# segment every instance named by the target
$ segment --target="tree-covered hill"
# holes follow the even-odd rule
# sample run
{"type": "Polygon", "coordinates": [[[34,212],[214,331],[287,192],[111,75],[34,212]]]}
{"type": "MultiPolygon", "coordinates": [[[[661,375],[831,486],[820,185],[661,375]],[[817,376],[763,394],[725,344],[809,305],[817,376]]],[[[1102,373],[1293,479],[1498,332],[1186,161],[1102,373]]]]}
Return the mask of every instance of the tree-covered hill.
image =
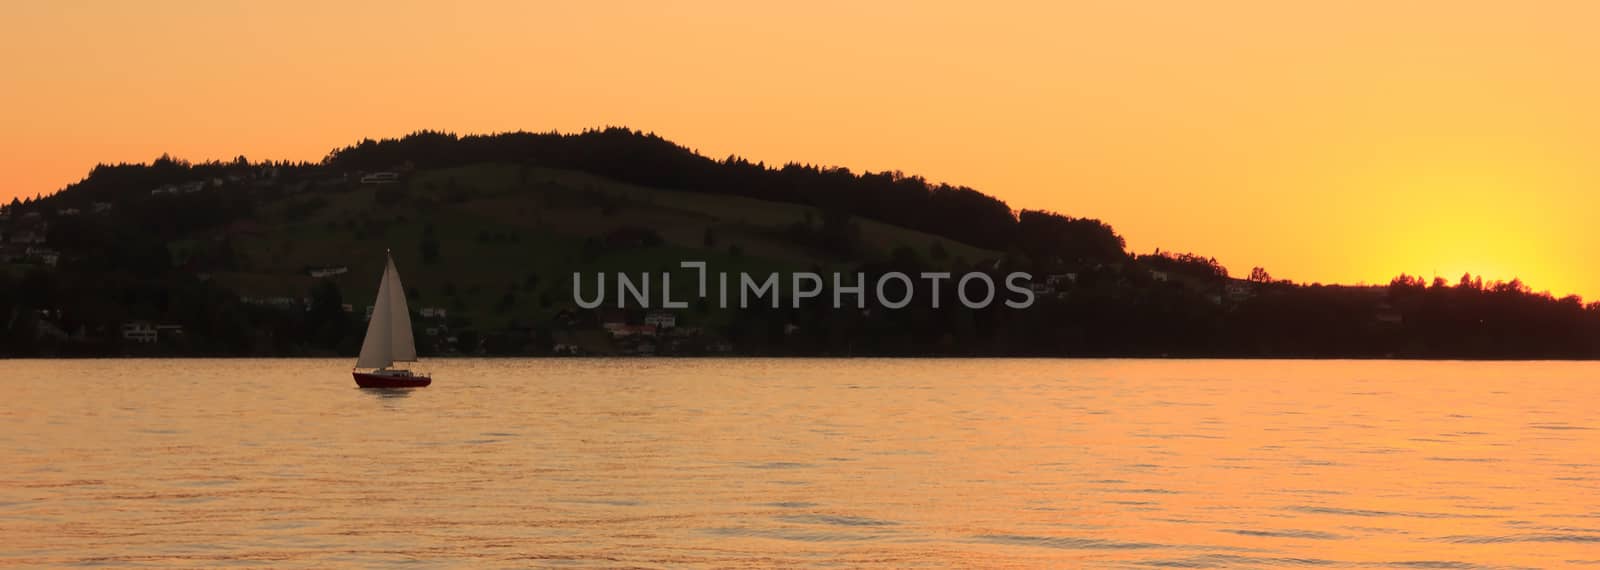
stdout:
{"type": "Polygon", "coordinates": [[[98,165],[85,179],[41,199],[14,202],[0,214],[0,355],[264,355],[353,354],[387,249],[392,252],[404,277],[421,347],[431,353],[549,354],[570,353],[917,355],[1583,357],[1600,356],[1600,306],[1532,293],[1522,284],[1418,283],[1408,276],[1387,287],[1308,286],[1273,280],[1261,267],[1239,280],[1210,258],[1191,254],[1130,255],[1117,232],[1101,221],[1013,208],[971,188],[929,183],[919,177],[792,164],[774,168],[735,157],[713,160],[659,137],[621,128],[571,134],[523,133],[463,137],[433,131],[339,148],[317,163],[231,161],[194,163],[164,156],[149,164],[98,165]],[[1037,303],[1029,309],[969,309],[950,299],[937,310],[924,304],[853,311],[823,307],[724,309],[702,302],[672,313],[675,327],[643,326],[662,317],[638,308],[581,310],[573,301],[572,274],[670,272],[674,283],[693,284],[694,273],[677,268],[683,260],[705,260],[713,271],[756,273],[826,271],[880,275],[887,271],[1030,272],[1037,303]]]}

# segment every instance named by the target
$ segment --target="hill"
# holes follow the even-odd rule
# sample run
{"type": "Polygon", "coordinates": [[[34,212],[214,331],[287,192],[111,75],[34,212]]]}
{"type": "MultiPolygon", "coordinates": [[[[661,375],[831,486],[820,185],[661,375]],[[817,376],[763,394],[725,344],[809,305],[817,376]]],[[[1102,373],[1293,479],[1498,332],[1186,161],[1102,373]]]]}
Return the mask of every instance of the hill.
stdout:
{"type": "Polygon", "coordinates": [[[1535,294],[1519,283],[1421,284],[1404,275],[1388,288],[1313,287],[1272,280],[1261,268],[1238,280],[1212,259],[1190,254],[1131,255],[1109,224],[1042,211],[1018,210],[969,188],[929,183],[919,177],[792,164],[774,168],[735,157],[712,160],[653,135],[618,128],[569,135],[524,133],[464,137],[432,132],[338,148],[318,163],[188,162],[166,156],[148,164],[100,165],[83,180],[43,199],[12,203],[1,214],[0,316],[8,317],[0,354],[172,354],[251,355],[354,354],[386,249],[392,251],[405,279],[423,351],[435,353],[547,354],[552,353],[811,354],[1592,357],[1600,353],[1600,306],[1535,294]],[[1027,310],[912,307],[896,310],[724,309],[701,303],[665,316],[642,310],[583,310],[573,303],[572,274],[672,272],[674,283],[692,283],[696,275],[677,266],[683,260],[705,260],[714,271],[757,273],[931,271],[1031,272],[1039,303],[1027,310]],[[674,327],[649,328],[647,321],[673,320],[674,327]]]}

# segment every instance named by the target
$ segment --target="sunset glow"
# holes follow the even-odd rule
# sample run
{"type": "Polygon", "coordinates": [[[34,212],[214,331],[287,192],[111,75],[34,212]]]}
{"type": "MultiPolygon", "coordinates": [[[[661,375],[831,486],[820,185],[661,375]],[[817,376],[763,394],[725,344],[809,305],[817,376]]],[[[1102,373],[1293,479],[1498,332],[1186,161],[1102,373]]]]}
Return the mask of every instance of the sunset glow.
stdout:
{"type": "Polygon", "coordinates": [[[978,9],[969,3],[581,3],[478,2],[457,8],[425,3],[213,2],[6,2],[0,6],[0,199],[50,193],[84,176],[98,162],[146,162],[163,153],[195,160],[230,158],[316,160],[337,146],[424,129],[461,132],[577,130],[614,124],[650,131],[716,158],[736,154],[773,164],[791,161],[904,172],[980,189],[1019,207],[1101,219],[1117,228],[1133,251],[1176,250],[1215,256],[1238,277],[1258,265],[1295,282],[1384,283],[1400,272],[1455,280],[1466,271],[1490,280],[1520,278],[1535,289],[1600,299],[1600,241],[1591,230],[1599,189],[1600,76],[1593,72],[1600,7],[1580,2],[1496,6],[1441,2],[1306,5],[1282,2],[1025,4],[978,9]]]}

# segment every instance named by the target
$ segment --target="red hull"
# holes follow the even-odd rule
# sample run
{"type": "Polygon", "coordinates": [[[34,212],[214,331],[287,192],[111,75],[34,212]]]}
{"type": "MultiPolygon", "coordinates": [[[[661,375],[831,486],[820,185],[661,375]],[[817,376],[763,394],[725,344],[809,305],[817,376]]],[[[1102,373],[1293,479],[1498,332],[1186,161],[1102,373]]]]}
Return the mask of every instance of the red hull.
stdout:
{"type": "Polygon", "coordinates": [[[401,388],[424,387],[431,385],[431,378],[424,376],[400,376],[371,374],[358,372],[353,372],[354,379],[360,388],[401,388]]]}

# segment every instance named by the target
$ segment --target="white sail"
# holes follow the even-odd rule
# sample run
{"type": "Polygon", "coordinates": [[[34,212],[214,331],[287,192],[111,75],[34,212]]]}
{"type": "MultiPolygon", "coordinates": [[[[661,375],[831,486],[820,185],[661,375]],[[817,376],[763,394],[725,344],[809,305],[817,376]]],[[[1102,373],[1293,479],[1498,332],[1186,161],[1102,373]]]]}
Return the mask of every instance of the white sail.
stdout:
{"type": "Polygon", "coordinates": [[[373,307],[373,311],[356,367],[361,368],[387,368],[395,362],[408,362],[417,360],[405,293],[392,259],[388,258],[373,307]]]}
{"type": "Polygon", "coordinates": [[[392,258],[389,257],[385,277],[390,293],[388,297],[391,313],[389,321],[391,328],[391,359],[396,362],[413,362],[417,359],[405,288],[402,286],[398,272],[395,268],[392,258]]]}

